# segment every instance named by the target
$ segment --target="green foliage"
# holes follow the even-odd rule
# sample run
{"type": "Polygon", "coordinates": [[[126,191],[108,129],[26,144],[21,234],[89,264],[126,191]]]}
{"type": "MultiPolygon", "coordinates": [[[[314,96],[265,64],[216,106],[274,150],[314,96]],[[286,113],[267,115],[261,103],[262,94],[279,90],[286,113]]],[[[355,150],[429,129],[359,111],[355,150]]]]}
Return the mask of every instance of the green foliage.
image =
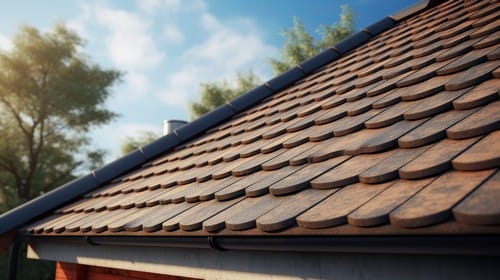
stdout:
{"type": "Polygon", "coordinates": [[[161,136],[157,133],[152,131],[145,131],[138,133],[140,134],[136,137],[127,137],[124,141],[121,146],[121,151],[122,155],[125,155],[131,152],[140,147],[150,143],[160,137],[161,136]]]}
{"type": "Polygon", "coordinates": [[[314,38],[307,30],[299,18],[294,17],[294,26],[284,31],[282,35],[285,37],[285,42],[281,53],[282,60],[274,58],[271,58],[270,63],[275,73],[278,74],[288,70],[291,66],[299,63],[310,57],[314,56],[318,51],[319,48],[314,38]]]}
{"type": "Polygon", "coordinates": [[[200,85],[201,90],[200,93],[200,102],[190,102],[189,106],[190,118],[193,120],[227,102],[254,88],[260,83],[259,78],[251,71],[243,73],[237,73],[234,83],[230,83],[229,81],[225,80],[221,82],[205,83],[200,85]]]}
{"type": "Polygon", "coordinates": [[[334,23],[330,26],[325,25],[321,25],[318,31],[322,37],[317,41],[307,30],[299,18],[294,18],[294,24],[291,28],[284,30],[282,35],[285,37],[285,41],[280,59],[272,58],[270,62],[273,69],[276,74],[279,74],[324,50],[331,47],[336,43],[349,36],[354,32],[355,22],[354,13],[347,5],[343,5],[339,23],[334,23]]]}
{"type": "Polygon", "coordinates": [[[85,135],[91,128],[107,123],[117,115],[105,108],[104,103],[110,95],[110,87],[120,79],[121,73],[114,70],[105,70],[89,61],[79,50],[85,45],[79,36],[62,25],[56,25],[52,31],[43,33],[32,27],[26,26],[21,28],[14,38],[13,49],[9,52],[0,52],[0,136],[0,198],[5,202],[2,211],[28,200],[64,183],[74,177],[73,173],[75,169],[83,166],[83,162],[98,164],[102,162],[103,151],[89,149],[89,138],[85,135]]]}

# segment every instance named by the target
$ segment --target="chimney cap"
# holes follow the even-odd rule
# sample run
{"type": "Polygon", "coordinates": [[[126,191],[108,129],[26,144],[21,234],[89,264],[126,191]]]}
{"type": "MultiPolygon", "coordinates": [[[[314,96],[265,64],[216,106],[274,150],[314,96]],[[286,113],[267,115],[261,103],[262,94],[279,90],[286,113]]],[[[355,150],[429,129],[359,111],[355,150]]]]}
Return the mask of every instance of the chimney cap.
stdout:
{"type": "Polygon", "coordinates": [[[163,123],[163,135],[166,135],[171,133],[176,129],[181,127],[186,124],[187,124],[187,122],[182,120],[164,120],[163,123]]]}

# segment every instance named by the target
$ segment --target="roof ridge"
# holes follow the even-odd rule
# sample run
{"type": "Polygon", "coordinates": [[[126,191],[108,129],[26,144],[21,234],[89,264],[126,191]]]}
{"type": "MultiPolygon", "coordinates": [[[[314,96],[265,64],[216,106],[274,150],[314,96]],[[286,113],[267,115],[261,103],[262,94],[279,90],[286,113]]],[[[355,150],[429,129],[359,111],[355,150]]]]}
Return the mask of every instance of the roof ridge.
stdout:
{"type": "Polygon", "coordinates": [[[307,75],[340,58],[345,54],[369,41],[373,37],[393,27],[401,21],[413,15],[421,12],[443,1],[440,0],[424,0],[397,13],[382,19],[341,41],[330,48],[306,60],[292,68],[244,94],[224,104],[193,121],[175,130],[170,134],[163,136],[149,144],[139,148],[126,155],[99,168],[84,176],[80,177],[17,207],[5,213],[0,216],[0,236],[58,207],[62,204],[75,199],[130,170],[139,166],[156,157],[167,152],[218,124],[236,115],[287,87],[299,81],[307,75]]]}

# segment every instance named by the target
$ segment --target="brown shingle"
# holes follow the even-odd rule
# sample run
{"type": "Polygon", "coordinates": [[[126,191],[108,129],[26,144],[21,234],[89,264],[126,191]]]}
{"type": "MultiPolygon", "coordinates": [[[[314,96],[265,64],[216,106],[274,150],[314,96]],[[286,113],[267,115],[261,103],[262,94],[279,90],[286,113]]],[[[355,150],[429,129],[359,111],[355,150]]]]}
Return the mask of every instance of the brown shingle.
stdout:
{"type": "Polygon", "coordinates": [[[440,114],[433,117],[429,120],[410,132],[399,138],[398,141],[399,146],[403,148],[413,148],[428,144],[433,143],[446,137],[446,129],[473,113],[477,111],[477,109],[472,109],[468,110],[451,110],[440,114]]]}
{"type": "Polygon", "coordinates": [[[459,140],[445,139],[435,144],[423,154],[399,169],[399,174],[401,178],[410,179],[417,179],[435,175],[450,169],[451,164],[451,160],[477,141],[479,138],[469,138],[471,139],[459,140]]]}
{"type": "Polygon", "coordinates": [[[300,226],[307,228],[326,228],[347,223],[347,216],[353,211],[390,186],[392,182],[388,183],[370,185],[366,184],[360,183],[350,185],[343,188],[319,203],[319,204],[311,208],[297,218],[297,221],[300,226]]]}
{"type": "Polygon", "coordinates": [[[365,227],[381,225],[389,222],[389,214],[400,205],[405,202],[434,180],[436,178],[426,178],[428,179],[414,180],[398,180],[378,195],[347,216],[350,225],[365,227]]]}
{"type": "Polygon", "coordinates": [[[368,169],[359,174],[359,179],[361,182],[373,184],[381,183],[395,179],[399,177],[398,170],[410,161],[421,155],[421,154],[431,147],[429,146],[421,146],[423,147],[412,149],[397,149],[394,153],[368,169]]]}
{"type": "Polygon", "coordinates": [[[498,171],[463,201],[456,206],[453,210],[453,214],[458,221],[466,223],[484,225],[497,225],[500,221],[500,205],[498,202],[500,198],[500,174],[498,171]]]}
{"type": "Polygon", "coordinates": [[[486,169],[493,168],[500,166],[500,131],[496,131],[487,135],[482,139],[465,151],[460,155],[452,161],[453,167],[458,170],[469,170],[469,171],[486,169]]]}
{"type": "Polygon", "coordinates": [[[295,224],[295,218],[305,211],[332,194],[338,190],[334,189],[324,190],[310,189],[306,189],[292,196],[284,197],[283,201],[277,206],[256,220],[257,228],[266,232],[271,232],[284,229],[295,224]]]}
{"type": "Polygon", "coordinates": [[[421,191],[390,214],[391,223],[403,227],[419,227],[431,225],[446,220],[451,214],[451,209],[459,202],[491,175],[494,171],[489,170],[472,173],[457,171],[452,171],[444,174],[430,184],[421,191]]]}
{"type": "Polygon", "coordinates": [[[389,152],[369,155],[359,155],[349,159],[337,167],[331,169],[324,174],[315,179],[311,181],[311,187],[319,189],[325,189],[341,187],[350,184],[355,183],[359,181],[359,174],[372,166],[376,165],[379,162],[390,155],[392,151],[389,152]]]}
{"type": "Polygon", "coordinates": [[[483,135],[492,131],[498,130],[500,125],[500,101],[495,101],[485,106],[478,111],[470,115],[447,130],[447,136],[454,139],[460,139],[478,136],[479,135],[483,135]]]}

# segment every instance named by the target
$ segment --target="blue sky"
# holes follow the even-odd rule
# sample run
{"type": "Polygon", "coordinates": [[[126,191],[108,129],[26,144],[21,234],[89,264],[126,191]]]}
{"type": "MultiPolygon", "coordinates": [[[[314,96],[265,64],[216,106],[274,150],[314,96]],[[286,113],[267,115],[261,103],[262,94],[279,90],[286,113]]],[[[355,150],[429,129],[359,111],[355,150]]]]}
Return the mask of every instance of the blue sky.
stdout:
{"type": "Polygon", "coordinates": [[[126,136],[133,136],[145,130],[153,130],[160,133],[163,119],[188,119],[187,104],[189,100],[196,100],[200,83],[226,79],[231,80],[236,72],[251,69],[265,81],[273,76],[268,61],[269,57],[277,56],[284,41],[279,32],[291,26],[293,17],[298,16],[310,31],[314,32],[320,24],[328,25],[339,20],[340,6],[347,3],[357,14],[357,30],[362,28],[384,17],[413,4],[416,0],[385,1],[369,0],[338,1],[330,0],[258,0],[248,1],[226,0],[153,0],[131,1],[80,1],[69,0],[35,1],[17,0],[3,2],[0,14],[0,48],[9,50],[11,38],[21,24],[28,24],[43,30],[49,30],[57,22],[63,22],[78,32],[87,42],[84,52],[96,63],[109,68],[115,68],[126,72],[122,83],[114,87],[112,98],[108,100],[107,106],[121,115],[117,120],[92,132],[93,145],[108,151],[107,161],[118,157],[120,145],[126,136]]]}

